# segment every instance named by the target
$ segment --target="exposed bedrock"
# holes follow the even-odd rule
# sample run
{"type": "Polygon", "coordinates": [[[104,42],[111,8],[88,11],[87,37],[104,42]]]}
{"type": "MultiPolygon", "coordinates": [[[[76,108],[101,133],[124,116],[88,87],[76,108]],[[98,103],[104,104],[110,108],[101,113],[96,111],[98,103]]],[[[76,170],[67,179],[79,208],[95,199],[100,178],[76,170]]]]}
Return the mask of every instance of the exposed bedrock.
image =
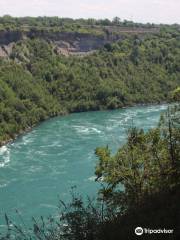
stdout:
{"type": "Polygon", "coordinates": [[[87,53],[98,49],[104,46],[105,44],[114,42],[119,40],[123,38],[127,34],[136,34],[143,35],[150,32],[150,29],[149,31],[141,29],[119,29],[115,31],[107,29],[103,33],[98,35],[94,35],[90,33],[68,32],[59,32],[35,30],[24,31],[2,30],[0,32],[0,56],[3,57],[8,56],[11,52],[12,44],[17,42],[25,38],[40,38],[48,41],[54,44],[56,50],[59,54],[63,54],[68,55],[68,54],[87,53]]]}

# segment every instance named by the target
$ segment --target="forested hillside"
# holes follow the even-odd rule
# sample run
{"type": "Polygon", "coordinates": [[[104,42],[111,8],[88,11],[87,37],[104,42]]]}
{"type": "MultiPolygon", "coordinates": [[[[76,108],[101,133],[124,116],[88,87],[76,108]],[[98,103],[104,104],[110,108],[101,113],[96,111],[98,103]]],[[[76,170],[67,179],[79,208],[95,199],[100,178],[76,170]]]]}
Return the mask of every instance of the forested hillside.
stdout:
{"type": "MultiPolygon", "coordinates": [[[[92,110],[111,109],[119,108],[135,104],[157,103],[171,100],[171,91],[177,88],[180,84],[180,33],[177,26],[163,26],[159,33],[143,35],[143,37],[136,34],[131,35],[125,34],[122,39],[115,43],[108,43],[98,50],[90,54],[83,56],[65,56],[59,53],[52,42],[35,36],[28,38],[26,37],[14,43],[10,54],[6,57],[0,57],[0,145],[8,140],[14,138],[17,134],[50,117],[67,113],[92,110]]],[[[16,28],[21,21],[16,20],[16,28]]],[[[6,23],[1,23],[3,29],[6,23]]]]}

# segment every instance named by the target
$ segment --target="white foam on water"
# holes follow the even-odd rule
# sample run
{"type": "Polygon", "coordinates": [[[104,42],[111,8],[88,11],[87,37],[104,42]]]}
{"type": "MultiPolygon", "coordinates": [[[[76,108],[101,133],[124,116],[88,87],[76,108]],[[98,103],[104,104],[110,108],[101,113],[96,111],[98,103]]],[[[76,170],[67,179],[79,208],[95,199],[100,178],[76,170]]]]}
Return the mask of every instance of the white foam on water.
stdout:
{"type": "Polygon", "coordinates": [[[7,146],[2,146],[0,149],[0,168],[2,168],[6,166],[7,166],[10,161],[10,151],[7,146]]]}
{"type": "Polygon", "coordinates": [[[88,178],[89,179],[87,180],[92,182],[93,180],[93,183],[96,179],[96,176],[92,176],[88,178]]]}
{"type": "Polygon", "coordinates": [[[3,179],[5,180],[1,179],[0,182],[0,188],[3,188],[8,186],[11,181],[7,180],[3,179]]]}
{"type": "Polygon", "coordinates": [[[7,150],[7,146],[2,146],[0,149],[0,155],[4,154],[7,150]]]}
{"type": "Polygon", "coordinates": [[[8,184],[7,183],[1,184],[0,182],[0,188],[3,188],[7,186],[8,184]]]}
{"type": "Polygon", "coordinates": [[[142,112],[143,114],[156,112],[164,110],[166,110],[168,106],[167,105],[164,105],[160,106],[155,106],[147,107],[147,108],[142,110],[142,112]]]}
{"type": "Polygon", "coordinates": [[[65,167],[63,166],[58,169],[57,168],[55,169],[51,168],[51,170],[49,176],[53,177],[67,174],[67,171],[63,170],[61,170],[65,167]]]}
{"type": "Polygon", "coordinates": [[[26,145],[33,142],[33,141],[32,137],[31,139],[29,135],[25,136],[24,135],[22,139],[23,141],[23,145],[26,145]]]}
{"type": "Polygon", "coordinates": [[[102,131],[96,128],[97,127],[92,127],[82,126],[74,125],[73,128],[75,128],[77,132],[83,134],[98,133],[100,134],[101,132],[102,131]]]}
{"type": "Polygon", "coordinates": [[[115,122],[116,124],[117,120],[118,119],[109,119],[108,122],[113,122],[114,123],[115,122]]]}
{"type": "Polygon", "coordinates": [[[76,130],[78,133],[88,133],[89,132],[89,128],[84,126],[73,126],[76,130]]]}
{"type": "Polygon", "coordinates": [[[125,116],[123,120],[125,123],[129,121],[130,120],[132,120],[134,116],[132,115],[128,115],[126,116],[125,116]]]}
{"type": "Polygon", "coordinates": [[[61,145],[59,141],[55,141],[50,144],[46,144],[39,147],[41,148],[45,148],[52,147],[63,147],[62,143],[61,145]]]}
{"type": "Polygon", "coordinates": [[[122,127],[120,128],[127,126],[128,122],[131,118],[130,116],[124,116],[122,120],[122,118],[110,119],[107,121],[109,122],[107,126],[106,125],[106,130],[111,131],[113,130],[122,127]]]}
{"type": "Polygon", "coordinates": [[[49,154],[43,151],[39,150],[38,150],[34,152],[36,153],[34,154],[41,156],[45,156],[49,155],[49,154]]]}
{"type": "Polygon", "coordinates": [[[101,133],[101,130],[97,130],[99,129],[93,127],[92,129],[91,127],[91,130],[97,133],[101,133]]]}
{"type": "Polygon", "coordinates": [[[58,209],[58,207],[54,205],[48,204],[47,204],[43,203],[45,204],[40,204],[40,208],[41,207],[49,208],[58,209]]]}
{"type": "Polygon", "coordinates": [[[42,167],[40,166],[31,166],[27,169],[29,170],[25,173],[28,174],[29,174],[37,172],[41,172],[42,171],[42,167]]]}
{"type": "Polygon", "coordinates": [[[4,228],[8,226],[6,225],[0,225],[0,228],[4,228]]]}

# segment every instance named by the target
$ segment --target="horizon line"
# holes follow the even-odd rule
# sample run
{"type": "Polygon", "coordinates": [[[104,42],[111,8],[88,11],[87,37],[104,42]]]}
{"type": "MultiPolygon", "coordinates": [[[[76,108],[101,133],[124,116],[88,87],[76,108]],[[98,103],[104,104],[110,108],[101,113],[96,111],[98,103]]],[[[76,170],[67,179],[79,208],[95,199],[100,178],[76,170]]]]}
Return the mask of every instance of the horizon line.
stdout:
{"type": "Polygon", "coordinates": [[[27,15],[22,16],[12,15],[7,13],[7,14],[0,15],[1,18],[8,16],[8,17],[17,18],[29,18],[27,17],[34,18],[41,18],[45,17],[50,18],[56,17],[60,19],[66,19],[79,20],[84,19],[82,20],[87,20],[91,19],[99,21],[97,20],[108,20],[112,22],[114,18],[118,17],[120,20],[120,22],[122,22],[126,21],[135,23],[140,24],[146,24],[163,25],[180,25],[180,23],[176,22],[170,23],[156,22],[152,22],[148,21],[144,22],[142,20],[142,22],[126,18],[123,19],[118,16],[114,16],[113,18],[106,18],[108,17],[100,18],[91,17],[93,18],[86,17],[88,18],[82,17],[78,18],[72,17],[67,17],[69,16],[63,17],[65,16],[49,15],[35,15],[37,16],[27,15]]]}

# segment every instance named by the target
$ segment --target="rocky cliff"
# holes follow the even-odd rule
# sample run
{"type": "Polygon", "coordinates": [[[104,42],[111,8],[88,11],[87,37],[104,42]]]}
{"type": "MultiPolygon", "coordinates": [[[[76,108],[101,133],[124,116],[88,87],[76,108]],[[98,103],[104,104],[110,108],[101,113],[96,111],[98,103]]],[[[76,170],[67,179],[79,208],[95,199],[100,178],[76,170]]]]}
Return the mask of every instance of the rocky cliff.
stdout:
{"type": "Polygon", "coordinates": [[[0,31],[0,57],[6,57],[10,54],[12,50],[13,44],[25,38],[41,38],[47,40],[53,44],[57,53],[66,55],[73,54],[86,54],[93,51],[98,49],[104,46],[105,44],[114,42],[119,40],[123,38],[127,34],[137,34],[142,35],[150,33],[156,33],[158,29],[149,29],[149,30],[141,28],[132,29],[128,28],[112,28],[108,27],[103,29],[102,34],[81,33],[79,32],[57,32],[42,30],[15,31],[10,31],[6,30],[0,31]]]}

